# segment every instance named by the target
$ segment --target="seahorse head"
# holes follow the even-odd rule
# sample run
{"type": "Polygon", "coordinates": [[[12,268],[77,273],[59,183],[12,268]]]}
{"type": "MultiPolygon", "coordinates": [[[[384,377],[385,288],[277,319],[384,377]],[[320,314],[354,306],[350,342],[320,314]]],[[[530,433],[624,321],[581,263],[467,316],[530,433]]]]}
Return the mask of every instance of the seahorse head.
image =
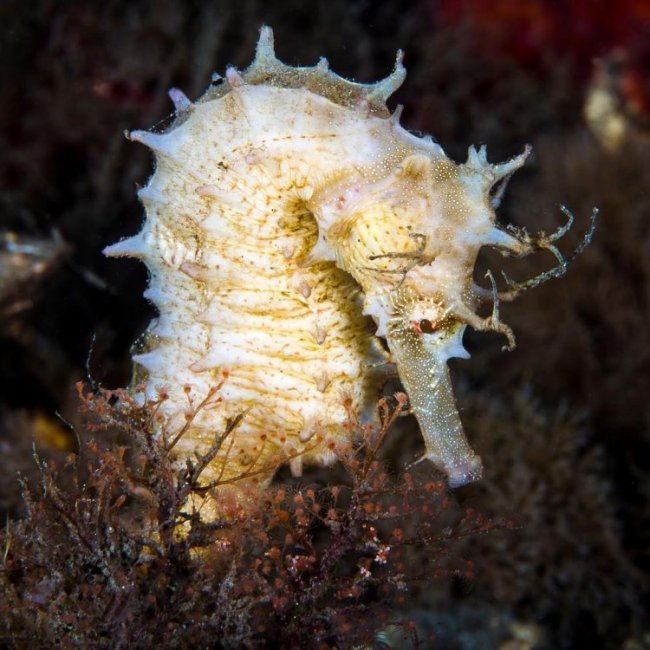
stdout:
{"type": "Polygon", "coordinates": [[[373,317],[377,325],[376,334],[386,339],[427,446],[426,457],[447,473],[451,485],[464,484],[480,477],[481,461],[468,445],[455,405],[446,363],[450,357],[469,357],[461,343],[467,324],[486,330],[491,324],[475,314],[478,292],[472,276],[480,247],[491,245],[519,252],[523,251],[521,242],[495,225],[495,187],[525,163],[528,151],[501,165],[488,164],[485,149],[470,148],[467,163],[459,165],[453,163],[432,143],[420,141],[418,147],[412,146],[400,161],[380,162],[376,180],[374,170],[334,183],[313,199],[312,206],[321,230],[319,245],[330,247],[337,264],[352,275],[363,289],[365,313],[373,317]],[[380,174],[390,162],[394,166],[389,173],[380,174]]]}

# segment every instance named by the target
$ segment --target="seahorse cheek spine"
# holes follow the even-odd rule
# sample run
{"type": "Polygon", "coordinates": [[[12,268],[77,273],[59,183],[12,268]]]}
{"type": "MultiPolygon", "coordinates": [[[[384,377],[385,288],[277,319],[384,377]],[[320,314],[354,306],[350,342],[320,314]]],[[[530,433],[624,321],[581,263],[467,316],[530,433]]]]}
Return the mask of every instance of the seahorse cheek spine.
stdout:
{"type": "Polygon", "coordinates": [[[426,442],[426,454],[456,486],[480,478],[481,464],[465,438],[455,406],[446,363],[450,356],[466,356],[461,337],[467,324],[487,330],[486,320],[476,316],[472,273],[478,249],[485,244],[522,253],[522,242],[496,227],[488,190],[523,164],[525,154],[501,165],[489,165],[484,150],[471,149],[467,164],[456,166],[431,139],[412,136],[388,113],[384,101],[405,77],[400,57],[393,75],[370,86],[349,82],[328,71],[323,59],[315,68],[291,68],[274,58],[271,29],[263,27],[254,63],[243,74],[229,68],[224,83],[193,104],[174,90],[178,122],[165,134],[134,131],[129,137],[150,147],[156,155],[156,172],[139,194],[147,215],[140,234],[106,248],[106,255],[140,257],[150,270],[150,283],[145,295],[159,310],[159,317],[148,328],[142,352],[133,356],[150,400],[166,395],[159,409],[167,439],[179,437],[174,448],[180,463],[206,453],[237,414],[245,413],[236,430],[226,438],[204,476],[206,483],[235,481],[242,476],[266,485],[280,461],[289,460],[295,473],[300,473],[302,462],[327,463],[335,459],[334,448],[347,439],[347,408],[365,411],[377,400],[377,375],[371,368],[382,360],[372,339],[385,336],[426,442]]]}

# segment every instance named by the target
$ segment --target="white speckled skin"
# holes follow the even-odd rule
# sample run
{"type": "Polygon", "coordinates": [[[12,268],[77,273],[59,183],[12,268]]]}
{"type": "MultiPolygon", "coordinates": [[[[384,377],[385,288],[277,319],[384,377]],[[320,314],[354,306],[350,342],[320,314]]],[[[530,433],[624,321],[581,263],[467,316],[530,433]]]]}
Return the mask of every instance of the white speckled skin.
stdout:
{"type": "Polygon", "coordinates": [[[271,29],[263,27],[254,63],[242,74],[230,68],[223,83],[192,104],[178,91],[171,92],[179,117],[167,133],[132,132],[129,136],[154,150],[157,170],[139,194],[148,215],[140,234],[106,248],[106,255],[140,257],[150,270],[150,284],[145,296],[157,306],[160,316],[147,329],[145,351],[133,357],[150,398],[167,393],[160,411],[167,440],[180,431],[193,407],[208,399],[173,449],[180,462],[206,452],[231,418],[245,411],[244,417],[203,476],[205,483],[234,480],[243,473],[266,485],[281,460],[289,460],[297,474],[303,462],[325,464],[333,459],[332,445],[348,440],[346,401],[358,412],[373,413],[379,382],[372,366],[387,360],[375,336],[385,336],[426,441],[426,456],[447,474],[452,487],[480,478],[481,463],[467,443],[455,406],[446,363],[451,356],[467,356],[460,340],[467,324],[480,329],[498,329],[498,323],[474,315],[477,292],[471,278],[478,250],[488,244],[519,254],[527,252],[523,242],[496,227],[489,189],[524,163],[525,154],[501,165],[489,165],[484,152],[471,149],[467,163],[456,166],[430,138],[417,138],[401,127],[384,102],[405,77],[399,56],[393,75],[374,85],[353,84],[329,72],[323,59],[315,68],[291,68],[274,58],[271,29]]]}

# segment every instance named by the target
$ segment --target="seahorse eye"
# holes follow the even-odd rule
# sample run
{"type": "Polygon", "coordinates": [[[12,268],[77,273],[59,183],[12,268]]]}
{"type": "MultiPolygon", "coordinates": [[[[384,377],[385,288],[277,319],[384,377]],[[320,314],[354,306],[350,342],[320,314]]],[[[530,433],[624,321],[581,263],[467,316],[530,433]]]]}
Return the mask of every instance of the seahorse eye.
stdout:
{"type": "Polygon", "coordinates": [[[434,332],[435,330],[433,323],[430,320],[426,319],[421,319],[419,322],[419,326],[420,330],[424,333],[430,334],[434,332]]]}

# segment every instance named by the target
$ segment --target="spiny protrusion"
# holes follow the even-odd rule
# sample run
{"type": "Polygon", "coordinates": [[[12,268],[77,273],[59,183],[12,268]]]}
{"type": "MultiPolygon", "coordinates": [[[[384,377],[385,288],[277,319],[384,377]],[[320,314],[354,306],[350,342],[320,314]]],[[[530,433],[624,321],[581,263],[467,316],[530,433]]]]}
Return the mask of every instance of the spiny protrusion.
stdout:
{"type": "Polygon", "coordinates": [[[505,163],[493,167],[493,172],[498,180],[503,180],[492,194],[490,202],[494,209],[498,208],[502,200],[510,178],[515,171],[524,165],[532,150],[531,145],[526,145],[522,154],[505,163]]]}
{"type": "Polygon", "coordinates": [[[312,334],[314,339],[318,345],[322,345],[325,341],[327,334],[326,330],[322,328],[319,324],[315,324],[314,329],[313,327],[312,334]]]}
{"type": "Polygon", "coordinates": [[[218,358],[215,359],[215,355],[214,351],[210,351],[205,355],[189,366],[189,368],[192,372],[199,373],[215,368],[221,365],[218,358]]]}
{"type": "MultiPolygon", "coordinates": [[[[196,188],[195,191],[199,197],[217,200],[223,205],[228,205],[234,207],[241,205],[241,199],[232,193],[225,192],[216,185],[203,185],[196,188]]],[[[212,215],[207,215],[206,221],[210,219],[212,215]]]]}
{"type": "Polygon", "coordinates": [[[240,72],[233,66],[229,66],[226,70],[226,79],[232,88],[237,88],[243,86],[245,82],[240,72]]]}
{"type": "Polygon", "coordinates": [[[202,197],[213,198],[219,198],[223,192],[220,191],[219,188],[214,185],[200,185],[195,190],[196,194],[202,197]]]}
{"type": "Polygon", "coordinates": [[[478,169],[484,168],[488,165],[487,158],[487,152],[486,145],[481,145],[478,151],[474,145],[470,145],[468,149],[468,154],[466,166],[478,169]]]}
{"type": "Polygon", "coordinates": [[[504,178],[510,175],[523,166],[530,155],[532,151],[532,145],[527,144],[522,153],[503,163],[491,166],[497,180],[504,178]]]}
{"type": "Polygon", "coordinates": [[[451,338],[446,348],[446,352],[449,356],[449,358],[469,359],[471,355],[465,348],[462,341],[463,336],[464,328],[462,328],[457,336],[451,338]]]}
{"type": "Polygon", "coordinates": [[[164,360],[156,351],[133,355],[132,359],[136,363],[140,365],[150,372],[155,372],[160,370],[164,360]]]}
{"type": "Polygon", "coordinates": [[[124,257],[143,258],[146,253],[147,249],[140,232],[136,235],[122,240],[103,249],[103,254],[108,257],[124,257]]]}
{"type": "Polygon", "coordinates": [[[306,299],[310,297],[312,291],[311,287],[306,280],[302,280],[298,286],[298,289],[301,295],[306,299]]]}
{"type": "Polygon", "coordinates": [[[162,202],[164,199],[164,195],[158,190],[153,187],[151,183],[147,185],[142,187],[137,191],[137,196],[140,201],[144,203],[151,202],[162,202]]]}
{"type": "Polygon", "coordinates": [[[175,323],[172,319],[158,317],[159,318],[152,321],[152,325],[150,326],[150,330],[153,335],[160,338],[173,338],[175,331],[175,323]]]}
{"type": "Polygon", "coordinates": [[[295,253],[296,247],[295,243],[288,243],[281,245],[279,250],[285,259],[291,259],[295,253]]]}
{"type": "Polygon", "coordinates": [[[516,255],[522,255],[526,253],[529,248],[521,240],[497,226],[493,226],[486,234],[482,241],[482,245],[498,248],[509,252],[516,255]]]}
{"type": "Polygon", "coordinates": [[[393,112],[390,117],[390,121],[394,126],[398,126],[400,122],[401,116],[403,112],[404,107],[402,104],[398,104],[393,112]]]}
{"type": "Polygon", "coordinates": [[[142,130],[134,130],[132,131],[125,131],[125,137],[131,141],[137,142],[145,145],[157,154],[165,156],[169,156],[173,154],[172,140],[173,139],[164,134],[158,134],[142,130]]]}
{"type": "Polygon", "coordinates": [[[192,103],[186,95],[178,88],[173,87],[169,89],[168,94],[175,107],[175,111],[178,113],[184,112],[190,110],[192,107],[192,103]]]}
{"type": "Polygon", "coordinates": [[[301,455],[297,455],[292,457],[289,462],[289,466],[292,476],[297,478],[302,476],[303,472],[303,460],[301,455]]]}
{"type": "Polygon", "coordinates": [[[265,25],[260,28],[260,35],[256,47],[255,61],[260,62],[269,63],[267,62],[277,61],[274,48],[274,37],[272,28],[265,25]]]}
{"type": "Polygon", "coordinates": [[[159,286],[156,286],[152,284],[143,292],[143,297],[152,303],[159,308],[159,310],[167,306],[171,303],[169,296],[164,293],[159,286]]]}
{"type": "Polygon", "coordinates": [[[503,163],[493,165],[488,162],[486,145],[483,145],[477,150],[473,145],[468,148],[468,155],[466,163],[462,166],[467,169],[484,175],[487,187],[491,187],[501,180],[505,179],[504,183],[499,187],[499,191],[492,197],[492,203],[493,207],[498,207],[506,187],[508,179],[513,173],[524,165],[532,150],[531,146],[527,145],[522,153],[503,163]]]}
{"type": "Polygon", "coordinates": [[[331,380],[327,372],[323,370],[323,371],[314,376],[314,380],[316,384],[316,387],[319,392],[324,393],[331,381],[331,380]]]}
{"type": "MultiPolygon", "coordinates": [[[[368,101],[370,113],[388,117],[385,101],[403,82],[406,74],[402,61],[403,53],[398,51],[394,70],[387,78],[373,84],[357,83],[343,78],[330,71],[327,59],[321,57],[316,66],[296,67],[285,64],[276,57],[273,45],[273,33],[270,27],[265,26],[260,29],[260,35],[256,48],[256,54],[252,64],[240,74],[245,82],[253,85],[266,84],[286,88],[306,88],[344,106],[354,107],[359,96],[368,101]]],[[[217,90],[217,96],[221,95],[222,91],[217,90]]],[[[226,77],[230,74],[227,70],[226,77]]]]}
{"type": "Polygon", "coordinates": [[[207,267],[190,261],[185,261],[180,264],[179,269],[182,273],[195,280],[200,282],[204,282],[208,281],[214,277],[214,272],[211,273],[207,267]]]}
{"type": "Polygon", "coordinates": [[[312,439],[317,432],[319,427],[315,420],[310,420],[305,423],[298,437],[300,441],[304,443],[312,439]]]}
{"type": "Polygon", "coordinates": [[[406,75],[406,71],[403,65],[404,54],[402,50],[397,50],[396,59],[394,70],[389,76],[382,80],[371,85],[367,98],[380,101],[385,103],[390,96],[401,86],[405,79],[406,75]]]}

